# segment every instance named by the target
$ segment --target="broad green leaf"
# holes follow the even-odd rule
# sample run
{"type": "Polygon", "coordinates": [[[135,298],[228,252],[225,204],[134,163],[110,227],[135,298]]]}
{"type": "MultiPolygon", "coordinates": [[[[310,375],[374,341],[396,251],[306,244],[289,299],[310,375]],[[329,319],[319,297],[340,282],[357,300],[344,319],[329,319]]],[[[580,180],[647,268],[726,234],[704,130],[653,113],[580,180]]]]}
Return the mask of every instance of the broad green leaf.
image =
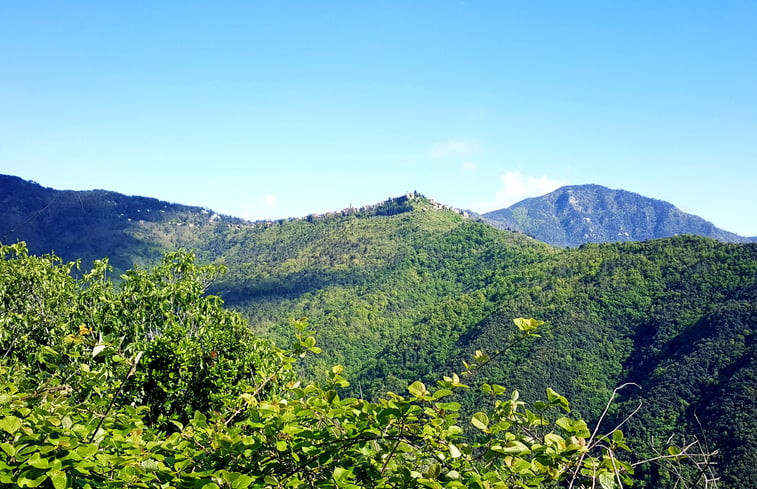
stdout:
{"type": "Polygon", "coordinates": [[[523,332],[531,332],[535,330],[540,326],[544,324],[544,322],[532,318],[528,319],[520,317],[518,318],[514,318],[513,321],[518,329],[523,332]]]}
{"type": "Polygon", "coordinates": [[[457,402],[439,402],[441,403],[436,403],[436,407],[443,410],[450,411],[459,411],[461,407],[461,404],[457,402]]]}
{"type": "Polygon", "coordinates": [[[5,442],[1,443],[0,444],[0,448],[10,457],[14,457],[16,454],[16,450],[14,446],[9,443],[5,442]]]}
{"type": "Polygon", "coordinates": [[[430,464],[427,470],[426,475],[428,478],[433,479],[437,479],[441,473],[441,466],[437,463],[435,462],[430,464]]]}
{"type": "Polygon", "coordinates": [[[43,459],[39,452],[35,452],[27,461],[28,465],[38,469],[46,469],[50,468],[49,461],[47,458],[43,459]]]}
{"type": "Polygon", "coordinates": [[[340,467],[336,467],[333,472],[332,476],[335,481],[340,482],[345,478],[350,476],[351,475],[351,471],[347,469],[340,467]]]}
{"type": "Polygon", "coordinates": [[[67,486],[67,475],[61,470],[55,469],[47,472],[47,476],[51,481],[55,489],[65,489],[67,486]]]}
{"type": "Polygon", "coordinates": [[[433,393],[433,399],[436,400],[453,394],[453,391],[449,389],[440,389],[433,393]]]}
{"type": "Polygon", "coordinates": [[[505,446],[497,445],[492,446],[491,449],[493,451],[506,454],[518,454],[527,453],[531,451],[526,445],[519,441],[515,440],[508,442],[505,446]]]}
{"type": "Polygon", "coordinates": [[[675,446],[672,446],[668,447],[667,451],[670,455],[675,456],[679,455],[681,452],[680,448],[679,448],[675,446]]]}
{"type": "Polygon", "coordinates": [[[476,412],[472,417],[471,422],[473,426],[482,431],[488,432],[489,428],[489,418],[485,413],[481,412],[476,412]]]}
{"type": "Polygon", "coordinates": [[[13,434],[20,429],[22,425],[22,421],[17,417],[12,415],[8,415],[0,419],[0,429],[1,429],[11,434],[13,434]]]}
{"type": "Polygon", "coordinates": [[[94,444],[87,445],[82,445],[76,448],[75,452],[83,458],[88,458],[92,456],[98,452],[98,447],[94,444]]]}
{"type": "Polygon", "coordinates": [[[245,489],[250,486],[250,485],[255,479],[248,475],[239,473],[235,473],[235,478],[232,480],[231,485],[232,489],[245,489]]]}
{"type": "Polygon", "coordinates": [[[457,446],[451,443],[449,443],[449,451],[452,458],[458,458],[462,456],[461,452],[457,446]]]}
{"type": "Polygon", "coordinates": [[[545,444],[555,446],[561,449],[565,449],[565,440],[560,436],[554,433],[549,433],[544,436],[544,440],[545,444]]]}
{"type": "Polygon", "coordinates": [[[487,362],[490,358],[488,354],[487,354],[481,350],[476,350],[474,354],[474,359],[479,363],[483,363],[487,362]]]}
{"type": "Polygon", "coordinates": [[[47,475],[45,472],[38,476],[38,472],[34,472],[30,470],[27,470],[19,475],[17,483],[19,487],[37,487],[43,483],[47,479],[47,475]]]}
{"type": "Polygon", "coordinates": [[[426,385],[419,381],[415,381],[407,388],[410,394],[416,397],[423,397],[427,392],[426,385]]]}
{"type": "Polygon", "coordinates": [[[615,476],[612,472],[608,472],[602,471],[604,472],[600,472],[598,477],[600,485],[603,489],[617,489],[617,480],[615,476]]]}

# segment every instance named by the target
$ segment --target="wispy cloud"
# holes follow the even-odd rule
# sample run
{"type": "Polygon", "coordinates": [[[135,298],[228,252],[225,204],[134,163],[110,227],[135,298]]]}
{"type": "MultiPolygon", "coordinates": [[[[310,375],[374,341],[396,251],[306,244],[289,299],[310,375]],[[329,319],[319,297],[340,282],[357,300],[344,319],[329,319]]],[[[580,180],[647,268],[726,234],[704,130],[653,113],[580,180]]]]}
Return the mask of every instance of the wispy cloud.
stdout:
{"type": "Polygon", "coordinates": [[[500,179],[501,183],[501,187],[496,191],[493,201],[484,201],[474,204],[473,208],[478,212],[485,212],[498,209],[505,208],[526,198],[540,196],[550,192],[562,186],[567,185],[567,182],[545,176],[538,177],[528,176],[516,171],[508,171],[501,175],[500,179]]]}
{"type": "Polygon", "coordinates": [[[470,171],[475,171],[477,167],[476,166],[475,162],[465,161],[462,165],[463,170],[470,171]]]}
{"type": "Polygon", "coordinates": [[[431,156],[436,159],[446,158],[452,156],[468,155],[477,152],[480,148],[480,144],[477,140],[461,139],[451,139],[446,141],[433,144],[431,150],[431,156]]]}
{"type": "Polygon", "coordinates": [[[267,209],[271,209],[276,207],[277,205],[277,198],[273,195],[269,194],[264,197],[264,207],[267,209]]]}

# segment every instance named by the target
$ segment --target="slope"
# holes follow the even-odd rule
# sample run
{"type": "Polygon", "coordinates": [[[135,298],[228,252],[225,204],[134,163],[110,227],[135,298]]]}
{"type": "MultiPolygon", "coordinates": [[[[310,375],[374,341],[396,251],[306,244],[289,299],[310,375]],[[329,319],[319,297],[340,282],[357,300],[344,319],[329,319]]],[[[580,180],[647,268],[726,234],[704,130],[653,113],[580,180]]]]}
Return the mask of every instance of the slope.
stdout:
{"type": "MultiPolygon", "coordinates": [[[[521,389],[524,398],[537,399],[549,385],[569,397],[580,414],[596,419],[615,385],[632,380],[643,388],[622,399],[612,414],[619,419],[640,400],[644,406],[628,429],[637,444],[664,438],[677,431],[704,435],[721,452],[720,469],[727,487],[757,487],[753,456],[756,452],[753,379],[757,377],[754,340],[757,293],[757,245],[723,244],[711,239],[683,236],[639,243],[589,244],[573,249],[557,249],[519,233],[501,231],[413,194],[376,205],[320,217],[253,223],[224,221],[194,208],[174,209],[159,201],[123,200],[141,203],[130,222],[102,205],[107,195],[120,203],[118,193],[54,193],[32,186],[38,200],[24,206],[4,193],[6,228],[24,230],[31,247],[44,251],[65,245],[72,254],[79,250],[101,256],[108,253],[104,243],[127,262],[176,245],[194,246],[204,261],[226,264],[230,272],[209,289],[246,316],[256,332],[286,343],[291,336],[288,318],[309,317],[325,353],[307,363],[306,376],[316,376],[332,363],[343,363],[352,381],[353,395],[369,397],[387,389],[401,391],[414,379],[430,381],[455,370],[478,349],[493,353],[507,343],[513,316],[534,317],[548,321],[540,341],[520,345],[483,369],[476,382],[496,382],[521,389]],[[172,219],[138,220],[149,203],[168,206],[157,210],[160,217],[174,212],[172,219]],[[175,225],[184,216],[195,227],[175,225]],[[47,215],[61,201],[69,205],[47,215]],[[74,212],[72,201],[88,212],[74,212]]],[[[663,470],[641,474],[654,487],[665,487],[663,470]]],[[[488,400],[471,396],[463,401],[470,410],[488,400]]]]}
{"type": "Polygon", "coordinates": [[[614,242],[637,241],[688,234],[709,237],[725,242],[750,242],[750,239],[720,229],[704,219],[684,212],[667,202],[642,196],[632,192],[611,189],[598,185],[578,185],[563,187],[541,197],[526,199],[507,208],[483,214],[486,220],[496,226],[523,232],[553,245],[575,247],[588,242],[614,242]]]}
{"type": "MultiPolygon", "coordinates": [[[[538,399],[549,386],[569,396],[580,414],[596,420],[615,386],[632,380],[643,388],[616,406],[619,418],[639,399],[645,406],[628,429],[638,444],[679,433],[704,434],[727,455],[719,461],[726,480],[744,472],[744,461],[730,455],[754,444],[750,437],[757,425],[743,414],[756,408],[746,380],[756,375],[753,347],[754,310],[757,299],[757,245],[727,245],[710,239],[686,236],[639,243],[587,245],[577,249],[556,250],[517,233],[504,232],[452,212],[431,210],[427,201],[418,198],[406,211],[392,215],[339,216],[310,221],[302,220],[236,230],[230,239],[218,239],[230,246],[221,255],[231,274],[212,288],[245,314],[258,331],[284,341],[290,335],[285,317],[309,317],[325,354],[309,364],[309,375],[316,375],[332,362],[344,363],[353,381],[353,395],[370,397],[387,389],[402,392],[414,378],[429,382],[455,370],[478,349],[494,353],[507,343],[513,316],[535,317],[549,321],[541,341],[518,347],[481,371],[479,380],[519,387],[525,399],[538,399]],[[718,394],[727,399],[716,416],[705,417],[711,399],[718,394]],[[721,316],[738,314],[737,325],[718,331],[721,316]],[[726,437],[721,423],[736,416],[740,421],[726,437]]],[[[472,411],[486,400],[472,396],[465,403],[472,411]]],[[[642,474],[656,485],[665,478],[659,473],[642,474]]]]}
{"type": "Polygon", "coordinates": [[[180,205],[138,196],[128,196],[104,190],[78,191],[64,191],[47,188],[14,176],[0,175],[0,204],[3,210],[0,214],[0,242],[7,243],[27,241],[31,253],[38,254],[53,252],[67,261],[81,260],[86,264],[106,256],[118,272],[140,265],[156,264],[165,252],[180,247],[193,247],[208,228],[239,224],[242,220],[218,215],[204,208],[180,205]]]}

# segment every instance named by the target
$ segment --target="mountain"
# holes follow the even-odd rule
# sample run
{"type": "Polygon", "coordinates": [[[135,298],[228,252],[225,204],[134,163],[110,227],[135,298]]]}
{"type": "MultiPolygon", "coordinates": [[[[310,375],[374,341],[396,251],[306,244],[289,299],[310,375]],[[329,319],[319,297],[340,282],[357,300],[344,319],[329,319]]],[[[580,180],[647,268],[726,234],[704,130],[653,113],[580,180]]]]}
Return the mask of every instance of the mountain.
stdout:
{"type": "Polygon", "coordinates": [[[67,261],[81,260],[86,264],[106,256],[117,271],[123,271],[137,265],[154,264],[166,251],[180,247],[193,247],[204,230],[211,227],[240,224],[243,220],[219,215],[205,208],[174,204],[151,198],[125,195],[105,190],[77,191],[64,191],[52,189],[14,176],[0,174],[0,242],[9,243],[21,240],[28,242],[30,252],[37,254],[53,252],[67,261]]]}
{"type": "MultiPolygon", "coordinates": [[[[541,340],[515,347],[481,372],[476,382],[495,382],[520,390],[523,399],[538,399],[549,386],[572,398],[574,410],[596,421],[615,387],[631,381],[642,388],[628,391],[613,408],[610,423],[618,423],[641,402],[642,408],[626,427],[636,446],[647,446],[650,458],[654,453],[649,440],[665,440],[677,433],[703,436],[724,454],[718,461],[725,487],[757,487],[757,475],[748,464],[757,449],[757,421],[749,414],[757,408],[750,383],[757,375],[757,272],[757,245],[722,243],[708,238],[682,236],[639,242],[586,244],[578,248],[558,249],[516,232],[502,231],[418,197],[391,199],[370,213],[350,213],[242,227],[231,232],[221,229],[210,247],[230,272],[211,287],[232,307],[243,312],[258,332],[286,343],[292,332],[287,318],[309,317],[325,355],[308,359],[308,375],[317,376],[333,363],[343,363],[352,382],[350,395],[369,398],[387,390],[403,392],[412,379],[432,383],[441,375],[456,371],[479,350],[495,353],[508,343],[514,316],[536,317],[548,321],[541,340]]],[[[664,470],[651,469],[638,475],[653,487],[663,487],[664,470]]],[[[487,400],[471,393],[462,400],[470,413],[487,400]]]]}
{"type": "MultiPolygon", "coordinates": [[[[608,425],[616,425],[641,402],[642,408],[624,427],[634,445],[654,456],[650,440],[665,440],[676,434],[705,436],[711,448],[721,450],[718,468],[724,487],[757,488],[754,381],[757,377],[757,244],[728,244],[697,236],[678,236],[641,242],[586,244],[576,248],[556,248],[520,233],[501,230],[414,193],[371,206],[305,218],[254,223],[218,216],[207,210],[107,192],[61,192],[9,177],[0,180],[3,209],[0,224],[2,242],[23,238],[38,252],[65,250],[67,260],[85,252],[87,257],[117,256],[119,266],[148,264],[159,252],[184,245],[195,249],[202,261],[224,264],[229,272],[210,286],[210,292],[221,296],[227,305],[243,313],[255,332],[287,345],[293,335],[289,319],[307,317],[325,353],[306,359],[304,376],[318,377],[333,363],[342,363],[352,384],[347,394],[367,398],[388,390],[402,392],[416,378],[430,384],[445,374],[457,371],[478,349],[493,354],[509,343],[513,317],[533,317],[546,321],[539,340],[517,345],[478,372],[469,382],[502,384],[529,400],[542,398],[548,386],[571,398],[573,410],[596,422],[616,386],[630,381],[642,387],[625,391],[609,413],[608,425]]],[[[638,474],[641,487],[665,487],[666,471],[656,466],[638,474]]],[[[469,414],[490,400],[471,393],[460,399],[469,414]]]]}
{"type": "Polygon", "coordinates": [[[667,202],[642,196],[632,192],[611,189],[598,185],[577,185],[562,187],[544,196],[526,199],[507,208],[483,214],[486,221],[500,228],[520,231],[555,246],[566,247],[575,247],[588,242],[610,242],[639,241],[688,234],[708,237],[725,242],[743,243],[755,240],[725,231],[699,217],[684,212],[667,202]]]}

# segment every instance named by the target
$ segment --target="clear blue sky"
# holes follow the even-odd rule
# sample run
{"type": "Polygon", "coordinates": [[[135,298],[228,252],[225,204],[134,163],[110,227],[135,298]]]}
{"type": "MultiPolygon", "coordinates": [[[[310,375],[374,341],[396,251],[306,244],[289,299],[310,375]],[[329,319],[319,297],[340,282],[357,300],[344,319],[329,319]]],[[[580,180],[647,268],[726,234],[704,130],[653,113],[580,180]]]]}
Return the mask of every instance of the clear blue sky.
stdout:
{"type": "Polygon", "coordinates": [[[456,206],[486,212],[567,184],[595,183],[667,200],[728,230],[757,236],[757,1],[398,1],[394,2],[276,1],[204,2],[14,1],[0,1],[0,171],[61,189],[105,189],[212,208],[223,213],[255,219],[297,216],[371,203],[412,190],[456,206]]]}

